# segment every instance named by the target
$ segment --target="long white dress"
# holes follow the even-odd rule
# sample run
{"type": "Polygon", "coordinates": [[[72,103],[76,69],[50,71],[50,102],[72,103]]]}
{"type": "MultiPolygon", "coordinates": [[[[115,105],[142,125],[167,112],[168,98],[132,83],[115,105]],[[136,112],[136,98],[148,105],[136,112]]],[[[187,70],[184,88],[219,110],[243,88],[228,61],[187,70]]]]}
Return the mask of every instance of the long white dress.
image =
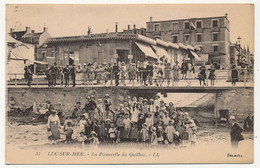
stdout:
{"type": "Polygon", "coordinates": [[[170,143],[174,142],[173,141],[174,134],[175,132],[175,128],[172,126],[168,125],[165,130],[165,132],[167,135],[167,137],[170,143]]]}
{"type": "Polygon", "coordinates": [[[131,117],[131,121],[133,122],[137,122],[138,120],[138,110],[135,104],[134,103],[131,107],[131,115],[132,113],[131,117]],[[134,108],[134,106],[135,106],[135,107],[134,108]]]}

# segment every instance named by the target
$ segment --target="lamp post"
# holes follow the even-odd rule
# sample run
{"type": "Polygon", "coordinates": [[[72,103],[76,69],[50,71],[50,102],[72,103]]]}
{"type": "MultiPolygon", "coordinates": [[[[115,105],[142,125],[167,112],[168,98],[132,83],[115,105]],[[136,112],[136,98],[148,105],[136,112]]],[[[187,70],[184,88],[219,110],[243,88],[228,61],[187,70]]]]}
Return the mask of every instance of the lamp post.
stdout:
{"type": "Polygon", "coordinates": [[[238,47],[238,56],[237,54],[238,58],[238,65],[242,64],[241,63],[241,39],[242,39],[239,35],[237,38],[237,43],[236,43],[238,47]]]}

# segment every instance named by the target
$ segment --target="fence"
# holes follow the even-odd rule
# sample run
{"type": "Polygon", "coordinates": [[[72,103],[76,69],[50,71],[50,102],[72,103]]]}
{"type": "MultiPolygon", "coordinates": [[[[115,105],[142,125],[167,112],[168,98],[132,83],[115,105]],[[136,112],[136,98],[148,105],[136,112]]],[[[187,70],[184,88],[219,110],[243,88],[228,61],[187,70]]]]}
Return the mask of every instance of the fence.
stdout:
{"type": "MultiPolygon", "coordinates": [[[[92,73],[76,73],[75,81],[76,85],[82,85],[85,87],[90,87],[96,85],[111,85],[109,86],[115,85],[115,73],[107,71],[95,71],[92,73]]],[[[38,87],[44,85],[52,85],[51,81],[53,81],[53,76],[56,76],[56,85],[60,85],[60,87],[65,86],[65,75],[62,73],[58,73],[52,74],[48,73],[47,75],[37,74],[33,74],[33,79],[31,85],[35,85],[38,87]]],[[[127,84],[128,80],[128,85],[133,86],[137,84],[142,84],[143,82],[144,72],[147,73],[146,69],[139,71],[134,71],[118,72],[119,78],[118,80],[120,84],[127,84]]],[[[27,81],[24,77],[24,73],[9,73],[8,78],[7,85],[11,85],[15,86],[22,85],[27,85],[27,81]]],[[[252,69],[242,68],[238,70],[239,78],[239,82],[244,82],[244,87],[248,81],[253,81],[254,74],[252,69]]],[[[227,70],[216,70],[215,72],[216,76],[216,80],[220,80],[231,81],[231,69],[227,70]]],[[[166,82],[165,74],[164,70],[162,76],[156,74],[153,70],[153,77],[147,75],[147,80],[148,84],[150,79],[154,83],[162,83],[166,82]]],[[[198,80],[197,77],[199,72],[190,73],[192,77],[189,77],[185,80],[190,81],[198,80]]],[[[208,76],[210,72],[206,71],[206,86],[208,86],[209,81],[208,76]]],[[[69,76],[68,86],[72,84],[71,76],[69,76]]],[[[171,82],[173,78],[173,70],[170,70],[171,78],[171,82]]],[[[182,77],[181,71],[179,71],[179,77],[182,77]]],[[[160,86],[162,85],[157,85],[160,86]]]]}

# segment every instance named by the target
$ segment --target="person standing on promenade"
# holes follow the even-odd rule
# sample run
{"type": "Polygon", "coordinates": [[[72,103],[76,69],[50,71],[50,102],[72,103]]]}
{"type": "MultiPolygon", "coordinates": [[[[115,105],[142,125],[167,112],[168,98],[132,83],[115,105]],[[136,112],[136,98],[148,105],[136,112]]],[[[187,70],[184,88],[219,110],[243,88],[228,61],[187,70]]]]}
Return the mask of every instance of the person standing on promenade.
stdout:
{"type": "Polygon", "coordinates": [[[70,73],[73,85],[74,88],[76,85],[76,69],[74,64],[73,63],[71,70],[70,68],[70,73]]]}
{"type": "Polygon", "coordinates": [[[67,66],[63,69],[63,72],[65,80],[65,87],[69,86],[69,71],[70,73],[69,65],[65,65],[67,66]]]}

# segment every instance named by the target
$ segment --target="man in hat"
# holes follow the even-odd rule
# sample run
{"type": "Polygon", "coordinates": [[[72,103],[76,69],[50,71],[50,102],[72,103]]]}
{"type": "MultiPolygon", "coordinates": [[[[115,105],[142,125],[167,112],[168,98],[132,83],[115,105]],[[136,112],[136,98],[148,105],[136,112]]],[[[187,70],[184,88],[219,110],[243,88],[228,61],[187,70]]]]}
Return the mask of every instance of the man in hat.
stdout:
{"type": "Polygon", "coordinates": [[[252,113],[249,113],[248,116],[244,121],[244,129],[249,132],[253,132],[254,130],[254,117],[252,113]]]}
{"type": "Polygon", "coordinates": [[[114,65],[112,69],[113,73],[114,73],[115,81],[115,86],[118,86],[119,84],[119,73],[120,71],[119,67],[115,62],[114,65]]]}
{"type": "Polygon", "coordinates": [[[243,130],[243,129],[236,120],[235,117],[236,116],[230,116],[229,120],[231,125],[231,130],[230,134],[231,138],[231,144],[232,148],[237,148],[238,146],[239,141],[244,140],[244,138],[242,134],[243,130]]]}
{"type": "Polygon", "coordinates": [[[50,67],[51,79],[51,85],[54,86],[56,85],[56,81],[57,75],[59,71],[58,66],[57,68],[57,64],[58,63],[54,62],[54,65],[50,67]]]}
{"type": "Polygon", "coordinates": [[[109,118],[109,113],[111,112],[113,115],[113,120],[114,118],[114,113],[110,108],[111,104],[112,106],[112,100],[111,102],[110,95],[108,94],[106,94],[104,100],[105,109],[106,113],[106,118],[109,118]]]}
{"type": "Polygon", "coordinates": [[[70,73],[73,85],[74,88],[76,85],[76,80],[75,82],[76,78],[76,69],[74,64],[73,63],[71,70],[70,68],[70,73]]]}
{"type": "Polygon", "coordinates": [[[90,96],[90,100],[88,104],[89,108],[89,111],[90,119],[94,119],[94,114],[97,107],[97,105],[95,101],[95,97],[96,96],[92,95],[90,96]]]}
{"type": "Polygon", "coordinates": [[[63,71],[65,82],[65,87],[69,86],[69,74],[70,72],[69,65],[65,65],[67,66],[63,69],[63,71]]]}
{"type": "Polygon", "coordinates": [[[149,63],[146,67],[146,70],[148,74],[148,81],[151,86],[153,83],[153,71],[154,69],[152,61],[149,61],[149,63]]]}

